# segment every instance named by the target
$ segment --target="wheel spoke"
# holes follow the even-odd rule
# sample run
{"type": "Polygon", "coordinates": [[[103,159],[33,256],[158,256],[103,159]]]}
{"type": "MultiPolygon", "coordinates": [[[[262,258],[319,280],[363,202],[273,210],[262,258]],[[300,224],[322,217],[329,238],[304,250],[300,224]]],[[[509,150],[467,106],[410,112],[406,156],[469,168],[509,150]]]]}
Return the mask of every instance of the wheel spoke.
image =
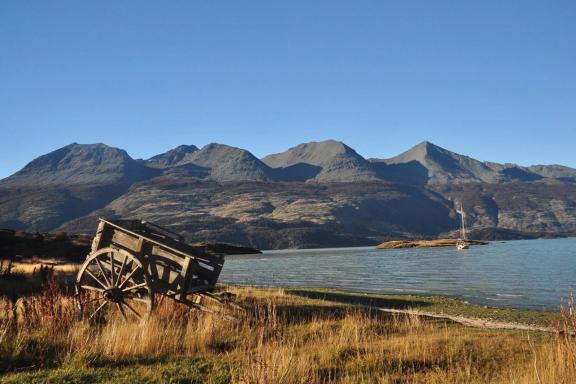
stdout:
{"type": "Polygon", "coordinates": [[[114,269],[115,267],[114,252],[110,252],[109,257],[110,257],[110,261],[111,269],[110,267],[111,275],[111,286],[114,286],[115,278],[114,269]]]}
{"type": "Polygon", "coordinates": [[[123,318],[125,319],[123,320],[127,320],[127,318],[126,314],[122,305],[122,303],[118,302],[116,303],[118,308],[121,313],[123,318]]]}
{"type": "Polygon", "coordinates": [[[127,256],[124,256],[124,258],[120,269],[117,278],[117,282],[116,280],[115,285],[117,285],[119,283],[123,273],[124,269],[126,265],[126,262],[128,258],[127,256]]]}
{"type": "Polygon", "coordinates": [[[141,315],[130,305],[126,302],[124,301],[123,303],[127,306],[130,311],[140,320],[142,319],[141,315]]]}
{"type": "Polygon", "coordinates": [[[130,279],[140,267],[138,264],[128,275],[125,279],[118,287],[118,288],[122,289],[123,287],[130,279]]]}
{"type": "Polygon", "coordinates": [[[143,320],[153,307],[153,299],[146,269],[140,263],[137,257],[127,252],[113,248],[103,248],[91,254],[82,269],[77,281],[77,298],[79,306],[90,319],[113,316],[116,311],[111,309],[115,305],[124,320],[136,319],[143,320]],[[107,304],[111,305],[106,308],[107,304]]]}
{"type": "Polygon", "coordinates": [[[86,267],[85,272],[89,275],[105,289],[106,289],[109,287],[101,281],[90,271],[86,267]]]}
{"type": "Polygon", "coordinates": [[[147,286],[147,284],[145,281],[144,283],[138,284],[134,286],[128,287],[121,290],[124,292],[128,292],[132,290],[142,288],[147,286]]]}
{"type": "Polygon", "coordinates": [[[98,266],[105,280],[108,287],[112,286],[111,285],[109,280],[108,279],[108,278],[104,272],[104,270],[98,257],[95,258],[95,259],[98,266]]]}
{"type": "Polygon", "coordinates": [[[108,305],[108,301],[104,301],[94,312],[90,317],[89,319],[92,319],[107,303],[108,305]]]}

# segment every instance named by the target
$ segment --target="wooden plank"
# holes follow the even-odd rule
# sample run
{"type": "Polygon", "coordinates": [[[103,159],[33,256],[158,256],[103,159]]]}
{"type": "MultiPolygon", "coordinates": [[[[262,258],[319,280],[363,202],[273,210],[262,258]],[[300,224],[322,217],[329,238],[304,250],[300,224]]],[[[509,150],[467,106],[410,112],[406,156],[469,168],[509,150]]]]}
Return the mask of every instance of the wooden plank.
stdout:
{"type": "Polygon", "coordinates": [[[158,257],[166,258],[171,260],[181,265],[185,265],[185,260],[190,259],[188,258],[183,258],[179,256],[173,254],[173,253],[166,250],[161,246],[159,245],[153,245],[152,248],[152,255],[158,257]]]}
{"type": "Polygon", "coordinates": [[[141,251],[142,246],[142,242],[140,238],[136,236],[131,235],[118,230],[115,230],[112,238],[112,242],[120,246],[128,249],[138,253],[141,251]]]}
{"type": "Polygon", "coordinates": [[[138,232],[131,231],[113,223],[101,218],[100,220],[105,223],[121,231],[129,234],[136,237],[140,237],[149,242],[153,243],[185,257],[199,258],[202,259],[211,260],[213,257],[199,256],[193,255],[177,249],[166,245],[149,237],[136,233],[138,232]]]}
{"type": "Polygon", "coordinates": [[[186,298],[190,279],[194,271],[195,267],[197,263],[193,259],[187,258],[183,266],[181,271],[177,289],[178,291],[175,297],[175,299],[179,301],[186,298]]]}
{"type": "Polygon", "coordinates": [[[95,252],[96,250],[100,249],[100,244],[103,232],[104,232],[105,227],[105,223],[101,220],[98,225],[98,226],[95,237],[93,239],[91,247],[91,252],[95,252]]]}

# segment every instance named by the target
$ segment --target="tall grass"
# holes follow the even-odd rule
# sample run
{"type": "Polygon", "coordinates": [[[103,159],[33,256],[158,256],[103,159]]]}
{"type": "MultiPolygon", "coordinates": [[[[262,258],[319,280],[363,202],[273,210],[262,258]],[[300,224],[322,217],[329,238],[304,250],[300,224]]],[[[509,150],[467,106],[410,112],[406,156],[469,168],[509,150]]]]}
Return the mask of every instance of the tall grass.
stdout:
{"type": "Polygon", "coordinates": [[[474,329],[439,320],[431,320],[412,315],[389,314],[292,296],[281,290],[237,288],[238,302],[246,311],[234,313],[235,320],[218,314],[194,311],[165,299],[145,323],[133,323],[114,317],[105,323],[93,324],[79,321],[72,296],[60,291],[57,284],[49,283],[41,294],[16,301],[5,298],[0,301],[0,371],[5,372],[74,366],[81,371],[100,367],[123,367],[135,363],[154,364],[177,358],[201,357],[211,362],[207,378],[215,371],[224,372],[228,382],[238,383],[484,383],[572,383],[576,377],[576,343],[570,332],[576,324],[573,299],[565,308],[562,319],[552,334],[474,329]]]}

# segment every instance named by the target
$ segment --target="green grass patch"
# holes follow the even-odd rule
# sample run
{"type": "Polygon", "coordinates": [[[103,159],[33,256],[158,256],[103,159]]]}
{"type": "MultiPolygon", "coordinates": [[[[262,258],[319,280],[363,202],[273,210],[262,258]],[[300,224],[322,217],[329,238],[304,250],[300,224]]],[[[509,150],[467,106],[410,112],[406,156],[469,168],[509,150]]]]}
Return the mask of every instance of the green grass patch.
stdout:
{"type": "Polygon", "coordinates": [[[217,359],[199,358],[175,358],[168,361],[149,362],[145,363],[141,362],[131,364],[127,363],[96,367],[88,366],[81,367],[75,364],[56,369],[49,369],[9,374],[0,378],[0,383],[28,383],[32,384],[39,383],[69,384],[112,383],[134,384],[139,383],[210,383],[217,384],[229,382],[234,368],[223,361],[217,359]]]}

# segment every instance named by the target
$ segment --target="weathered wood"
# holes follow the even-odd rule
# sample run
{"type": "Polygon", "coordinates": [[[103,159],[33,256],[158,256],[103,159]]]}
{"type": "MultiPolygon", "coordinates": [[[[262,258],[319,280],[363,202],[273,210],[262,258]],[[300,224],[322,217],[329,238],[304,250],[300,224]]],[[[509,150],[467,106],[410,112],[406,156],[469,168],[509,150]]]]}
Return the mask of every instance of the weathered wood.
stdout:
{"type": "Polygon", "coordinates": [[[88,256],[78,275],[77,282],[77,295],[80,299],[82,292],[90,292],[94,295],[101,295],[105,301],[98,307],[91,317],[102,311],[107,302],[112,302],[124,318],[130,313],[140,320],[146,315],[138,311],[136,303],[146,304],[151,310],[153,306],[153,295],[157,294],[186,304],[192,307],[198,307],[199,303],[194,299],[188,301],[188,296],[192,294],[197,298],[215,287],[224,262],[224,255],[207,253],[193,248],[183,241],[182,237],[170,231],[149,222],[135,220],[125,221],[110,221],[101,219],[92,246],[92,252],[88,256]]]}
{"type": "Polygon", "coordinates": [[[83,314],[87,315],[91,319],[101,315],[106,303],[116,304],[108,308],[117,308],[125,319],[129,319],[129,314],[140,320],[146,317],[153,308],[153,290],[148,276],[145,272],[140,261],[134,255],[123,249],[112,247],[105,247],[90,254],[78,273],[76,288],[78,303],[83,314]],[[99,299],[104,300],[102,304],[95,309],[87,304],[99,299]],[[145,304],[138,309],[133,307],[130,301],[136,301],[145,304]]]}

